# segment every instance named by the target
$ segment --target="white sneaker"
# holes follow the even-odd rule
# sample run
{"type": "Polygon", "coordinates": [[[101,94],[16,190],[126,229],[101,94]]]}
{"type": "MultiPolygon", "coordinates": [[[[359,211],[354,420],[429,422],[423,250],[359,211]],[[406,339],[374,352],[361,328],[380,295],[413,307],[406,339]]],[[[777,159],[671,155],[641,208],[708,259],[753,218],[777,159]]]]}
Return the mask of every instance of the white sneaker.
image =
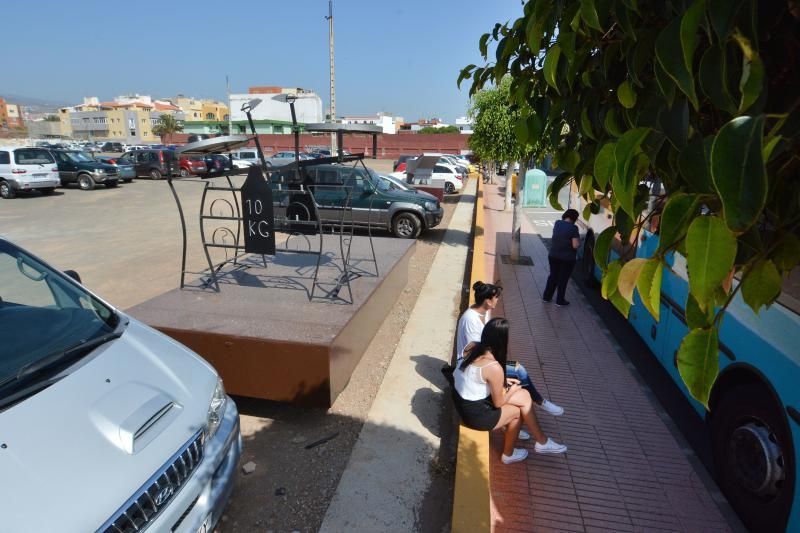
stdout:
{"type": "Polygon", "coordinates": [[[564,412],[563,408],[553,403],[546,399],[544,399],[542,404],[538,406],[548,413],[554,416],[561,416],[564,412]]]}
{"type": "Polygon", "coordinates": [[[542,454],[561,454],[567,452],[567,446],[556,442],[549,438],[544,444],[536,443],[535,446],[535,452],[542,454]]]}
{"type": "Polygon", "coordinates": [[[511,456],[507,456],[504,454],[501,455],[501,461],[505,464],[509,464],[522,461],[527,458],[528,454],[527,450],[523,448],[515,448],[511,456]]]}
{"type": "Polygon", "coordinates": [[[526,431],[524,429],[520,429],[518,436],[518,440],[526,441],[531,439],[531,435],[526,431]]]}

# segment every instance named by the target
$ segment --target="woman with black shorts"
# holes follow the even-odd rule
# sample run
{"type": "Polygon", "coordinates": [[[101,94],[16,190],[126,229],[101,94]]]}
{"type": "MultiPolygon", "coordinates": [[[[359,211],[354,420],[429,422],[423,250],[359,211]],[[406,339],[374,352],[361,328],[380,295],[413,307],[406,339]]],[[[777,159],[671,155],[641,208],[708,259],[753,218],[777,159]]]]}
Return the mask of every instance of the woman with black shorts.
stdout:
{"type": "Polygon", "coordinates": [[[545,436],[540,427],[533,409],[533,402],[529,393],[522,388],[519,381],[505,376],[508,339],[508,321],[499,317],[490,320],[483,329],[479,343],[474,343],[465,350],[465,357],[453,374],[455,386],[455,404],[464,425],[476,430],[487,431],[507,426],[501,459],[504,465],[524,460],[528,454],[526,448],[513,448],[523,421],[528,425],[536,442],[534,449],[538,453],[564,453],[568,448],[545,436]]]}

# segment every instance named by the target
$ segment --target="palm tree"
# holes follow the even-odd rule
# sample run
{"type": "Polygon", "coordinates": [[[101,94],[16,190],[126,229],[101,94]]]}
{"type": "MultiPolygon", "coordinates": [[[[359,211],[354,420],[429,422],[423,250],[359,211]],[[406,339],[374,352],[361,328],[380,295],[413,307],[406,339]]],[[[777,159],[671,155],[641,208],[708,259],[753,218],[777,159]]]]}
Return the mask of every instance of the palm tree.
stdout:
{"type": "Polygon", "coordinates": [[[161,139],[164,143],[164,137],[175,133],[183,131],[183,125],[177,121],[173,115],[164,113],[160,115],[158,124],[155,125],[152,130],[154,134],[159,135],[161,139]]]}

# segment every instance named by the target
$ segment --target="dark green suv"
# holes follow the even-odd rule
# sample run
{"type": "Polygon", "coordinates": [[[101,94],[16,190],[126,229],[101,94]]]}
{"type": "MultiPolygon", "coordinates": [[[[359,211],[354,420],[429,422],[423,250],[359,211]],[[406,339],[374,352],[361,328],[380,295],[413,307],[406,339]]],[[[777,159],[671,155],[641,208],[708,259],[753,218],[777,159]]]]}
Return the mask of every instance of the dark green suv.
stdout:
{"type": "Polygon", "coordinates": [[[99,162],[86,153],[78,151],[60,150],[50,150],[57,163],[61,185],[65,186],[71,183],[77,183],[82,190],[93,190],[97,184],[102,184],[109,188],[116,187],[119,179],[118,170],[116,166],[99,162]]]}
{"type": "MultiPolygon", "coordinates": [[[[372,171],[359,167],[332,164],[304,167],[303,185],[313,190],[317,210],[324,224],[335,225],[341,220],[342,210],[348,190],[351,196],[352,220],[355,227],[378,229],[386,229],[399,238],[417,238],[422,231],[438,226],[443,216],[443,209],[435,197],[426,193],[394,189],[372,171]]],[[[293,220],[307,219],[309,210],[298,196],[283,191],[297,187],[294,171],[289,169],[272,174],[270,178],[273,190],[273,199],[277,207],[275,215],[293,220]]],[[[348,214],[344,219],[348,224],[350,219],[348,214]]]]}

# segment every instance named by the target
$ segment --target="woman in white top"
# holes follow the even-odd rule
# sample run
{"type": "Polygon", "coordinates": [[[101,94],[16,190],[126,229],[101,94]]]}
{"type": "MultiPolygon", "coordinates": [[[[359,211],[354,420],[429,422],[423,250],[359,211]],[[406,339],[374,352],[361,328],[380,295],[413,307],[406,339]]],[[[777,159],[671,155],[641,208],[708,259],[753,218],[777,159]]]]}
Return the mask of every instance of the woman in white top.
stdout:
{"type": "MultiPolygon", "coordinates": [[[[485,323],[490,319],[490,314],[496,307],[502,293],[502,287],[477,281],[473,285],[475,303],[464,312],[458,322],[456,343],[457,355],[457,366],[464,356],[464,350],[470,343],[479,341],[485,323]]],[[[522,387],[529,392],[535,404],[553,416],[563,415],[564,409],[542,396],[534,386],[524,366],[516,361],[506,365],[506,375],[519,381],[522,387]]]]}
{"type": "Polygon", "coordinates": [[[542,432],[535,415],[530,394],[522,388],[518,380],[511,378],[507,379],[504,370],[507,356],[508,334],[508,322],[502,318],[493,318],[483,328],[480,341],[468,347],[462,360],[454,372],[455,404],[465,426],[484,431],[506,427],[503,452],[501,459],[503,463],[507,464],[524,460],[528,454],[526,448],[513,448],[524,419],[536,441],[535,449],[536,453],[564,453],[568,448],[549,438],[542,432]]]}

